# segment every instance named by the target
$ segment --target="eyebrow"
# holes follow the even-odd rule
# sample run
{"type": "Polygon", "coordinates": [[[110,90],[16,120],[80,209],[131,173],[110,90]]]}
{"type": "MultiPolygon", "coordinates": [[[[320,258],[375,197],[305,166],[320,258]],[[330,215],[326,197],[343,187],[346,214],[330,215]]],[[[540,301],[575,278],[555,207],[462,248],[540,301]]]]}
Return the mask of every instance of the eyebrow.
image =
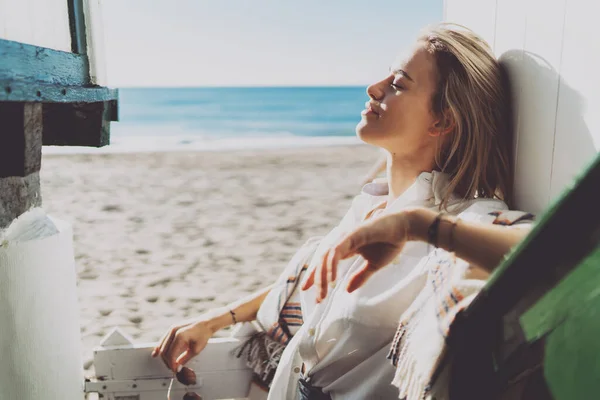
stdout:
{"type": "Polygon", "coordinates": [[[398,74],[402,75],[412,82],[414,82],[414,81],[407,72],[401,69],[395,69],[393,70],[390,68],[391,73],[395,75],[398,74]]]}

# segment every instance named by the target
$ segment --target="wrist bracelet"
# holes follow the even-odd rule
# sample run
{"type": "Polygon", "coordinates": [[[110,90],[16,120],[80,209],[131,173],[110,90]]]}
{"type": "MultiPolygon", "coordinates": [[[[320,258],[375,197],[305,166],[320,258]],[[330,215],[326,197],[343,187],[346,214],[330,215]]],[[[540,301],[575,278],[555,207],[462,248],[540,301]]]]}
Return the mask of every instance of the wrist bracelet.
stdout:
{"type": "Polygon", "coordinates": [[[458,223],[458,219],[455,219],[454,221],[447,219],[443,221],[446,221],[451,224],[449,235],[448,244],[448,250],[451,254],[455,252],[454,233],[456,227],[458,223]]]}
{"type": "Polygon", "coordinates": [[[237,324],[237,320],[235,314],[232,310],[229,310],[230,315],[231,313],[232,319],[234,324],[237,324]]]}
{"type": "Polygon", "coordinates": [[[439,227],[441,220],[442,216],[440,212],[429,227],[427,233],[428,242],[434,246],[435,247],[437,247],[438,235],[439,227]]]}

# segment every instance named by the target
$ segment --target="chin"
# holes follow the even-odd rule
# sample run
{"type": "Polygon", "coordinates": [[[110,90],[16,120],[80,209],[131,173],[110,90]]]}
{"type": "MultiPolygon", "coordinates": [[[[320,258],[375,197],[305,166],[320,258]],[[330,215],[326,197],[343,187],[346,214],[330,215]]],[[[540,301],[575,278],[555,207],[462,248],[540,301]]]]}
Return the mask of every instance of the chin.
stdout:
{"type": "Polygon", "coordinates": [[[370,126],[368,122],[363,118],[357,125],[355,129],[356,134],[359,139],[368,144],[378,146],[378,137],[380,136],[377,131],[373,126],[370,126]]]}
{"type": "Polygon", "coordinates": [[[366,142],[365,138],[369,135],[366,133],[370,130],[369,129],[367,121],[363,118],[356,126],[355,131],[358,138],[366,142]]]}

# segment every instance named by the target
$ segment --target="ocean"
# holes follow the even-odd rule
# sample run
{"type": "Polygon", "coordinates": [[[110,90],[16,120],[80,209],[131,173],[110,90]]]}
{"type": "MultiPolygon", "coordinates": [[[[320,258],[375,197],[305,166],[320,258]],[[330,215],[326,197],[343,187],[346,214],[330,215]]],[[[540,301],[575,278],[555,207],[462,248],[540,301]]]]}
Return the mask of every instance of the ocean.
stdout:
{"type": "Polygon", "coordinates": [[[45,152],[116,152],[174,150],[210,150],[272,148],[321,145],[352,144],[360,142],[355,135],[355,129],[367,98],[364,87],[246,87],[238,88],[119,88],[119,121],[111,123],[111,145],[101,149],[77,148],[44,148],[45,152]]]}

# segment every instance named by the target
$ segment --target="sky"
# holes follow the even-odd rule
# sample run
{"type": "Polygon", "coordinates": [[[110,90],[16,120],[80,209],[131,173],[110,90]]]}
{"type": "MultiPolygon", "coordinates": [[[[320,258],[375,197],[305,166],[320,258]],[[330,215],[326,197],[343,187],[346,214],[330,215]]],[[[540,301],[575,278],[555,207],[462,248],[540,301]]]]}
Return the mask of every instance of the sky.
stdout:
{"type": "Polygon", "coordinates": [[[396,57],[409,49],[420,30],[428,24],[442,21],[442,0],[299,0],[102,0],[108,84],[113,87],[247,86],[317,86],[366,85],[383,77],[396,57]]]}

